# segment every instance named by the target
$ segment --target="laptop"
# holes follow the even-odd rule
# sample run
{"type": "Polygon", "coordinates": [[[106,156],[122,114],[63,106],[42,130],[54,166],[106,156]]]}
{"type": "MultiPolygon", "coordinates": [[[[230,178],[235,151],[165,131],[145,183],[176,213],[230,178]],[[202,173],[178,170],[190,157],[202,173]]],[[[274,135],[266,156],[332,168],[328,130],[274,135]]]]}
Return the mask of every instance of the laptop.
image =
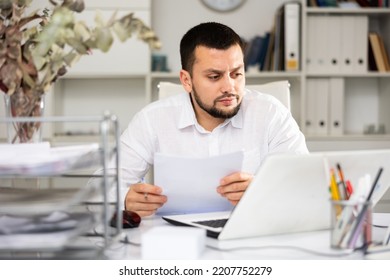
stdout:
{"type": "Polygon", "coordinates": [[[161,216],[164,220],[172,224],[192,226],[206,229],[208,236],[223,240],[278,234],[328,229],[330,225],[330,208],[327,176],[324,161],[324,156],[320,154],[301,155],[285,154],[271,155],[265,160],[241,199],[233,210],[234,211],[161,216]],[[222,225],[209,226],[205,221],[215,221],[222,222],[222,225]]]}

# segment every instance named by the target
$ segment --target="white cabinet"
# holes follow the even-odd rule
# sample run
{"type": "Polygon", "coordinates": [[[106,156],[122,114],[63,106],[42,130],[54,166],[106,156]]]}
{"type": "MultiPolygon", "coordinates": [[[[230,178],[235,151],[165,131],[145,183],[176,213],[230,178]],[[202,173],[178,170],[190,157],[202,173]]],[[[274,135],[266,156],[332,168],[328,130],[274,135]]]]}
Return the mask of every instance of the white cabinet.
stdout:
{"type": "Polygon", "coordinates": [[[305,109],[302,113],[303,120],[301,125],[313,149],[349,149],[390,148],[390,117],[388,108],[390,99],[390,72],[369,71],[368,32],[379,32],[389,53],[390,47],[390,8],[371,8],[351,9],[304,7],[302,26],[304,35],[303,64],[304,81],[303,105],[305,109]],[[323,94],[324,82],[329,89],[327,95],[335,97],[335,89],[331,87],[332,81],[339,80],[338,93],[339,102],[331,100],[326,109],[327,117],[325,121],[326,131],[313,130],[313,123],[311,113],[325,110],[323,98],[318,98],[314,95],[323,94]],[[337,133],[332,133],[334,125],[335,114],[339,119],[337,133]]]}

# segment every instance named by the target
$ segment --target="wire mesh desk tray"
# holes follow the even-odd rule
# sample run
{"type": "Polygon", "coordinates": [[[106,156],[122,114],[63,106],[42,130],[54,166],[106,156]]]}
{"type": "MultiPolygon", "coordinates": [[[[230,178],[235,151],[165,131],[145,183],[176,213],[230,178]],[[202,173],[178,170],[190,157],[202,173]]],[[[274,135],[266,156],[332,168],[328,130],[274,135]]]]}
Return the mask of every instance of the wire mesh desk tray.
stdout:
{"type": "Polygon", "coordinates": [[[102,116],[78,117],[63,117],[59,116],[36,118],[1,118],[0,122],[8,124],[16,121],[21,122],[61,123],[86,123],[96,126],[98,133],[83,140],[65,139],[49,142],[18,144],[0,143],[0,258],[7,259],[62,258],[104,258],[104,250],[121,236],[121,206],[120,197],[119,124],[116,116],[107,113],[102,116]],[[118,213],[115,228],[108,226],[114,212],[118,213]]]}

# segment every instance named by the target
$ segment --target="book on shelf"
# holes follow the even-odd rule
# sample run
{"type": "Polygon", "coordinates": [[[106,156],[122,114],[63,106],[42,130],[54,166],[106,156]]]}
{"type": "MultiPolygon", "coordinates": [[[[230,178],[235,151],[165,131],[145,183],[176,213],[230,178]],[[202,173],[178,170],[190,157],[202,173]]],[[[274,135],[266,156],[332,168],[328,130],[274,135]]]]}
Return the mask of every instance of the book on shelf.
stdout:
{"type": "Polygon", "coordinates": [[[320,7],[326,7],[326,0],[317,0],[316,3],[317,1],[317,6],[320,7]]]}
{"type": "Polygon", "coordinates": [[[263,37],[259,36],[256,36],[250,40],[247,45],[245,50],[244,61],[247,68],[253,66],[258,63],[258,59],[260,51],[261,45],[262,45],[263,37]]]}
{"type": "Polygon", "coordinates": [[[317,0],[307,0],[307,6],[310,7],[318,7],[317,2],[317,0]]]}
{"type": "Polygon", "coordinates": [[[271,36],[270,32],[266,32],[264,36],[256,36],[246,44],[244,56],[244,59],[246,71],[250,72],[254,70],[257,71],[264,71],[265,67],[265,61],[267,53],[269,46],[271,36]]]}
{"type": "Polygon", "coordinates": [[[335,0],[309,0],[308,2],[309,6],[314,7],[337,7],[339,1],[335,0]]]}
{"type": "Polygon", "coordinates": [[[389,7],[389,1],[387,0],[307,0],[307,6],[310,7],[322,7],[326,8],[330,7],[351,8],[361,7],[366,8],[378,7],[379,8],[385,7],[389,7]]]}
{"type": "Polygon", "coordinates": [[[270,33],[269,40],[263,64],[261,68],[261,71],[270,71],[271,69],[273,53],[274,44],[275,40],[275,32],[274,27],[270,33]]]}
{"type": "Polygon", "coordinates": [[[370,0],[369,3],[370,3],[370,7],[379,7],[379,1],[377,0],[370,0]]]}
{"type": "Polygon", "coordinates": [[[379,34],[374,32],[370,32],[369,35],[369,56],[371,56],[370,69],[371,70],[376,70],[380,72],[386,72],[390,71],[389,61],[387,53],[384,46],[383,41],[379,34]]]}
{"type": "Polygon", "coordinates": [[[275,35],[273,52],[272,56],[272,60],[271,69],[269,70],[276,71],[283,70],[282,68],[284,64],[281,59],[284,58],[284,4],[283,6],[279,8],[276,14],[275,19],[275,35]]]}
{"type": "Polygon", "coordinates": [[[260,51],[259,58],[259,71],[264,71],[265,67],[265,63],[267,52],[269,48],[271,33],[272,32],[266,32],[264,37],[262,46],[260,51]]]}
{"type": "Polygon", "coordinates": [[[381,50],[384,60],[386,71],[390,71],[390,65],[389,58],[386,48],[384,44],[383,38],[379,36],[378,38],[381,50]]]}
{"type": "Polygon", "coordinates": [[[367,0],[356,0],[356,1],[360,6],[361,7],[370,7],[370,2],[367,0]]]}
{"type": "Polygon", "coordinates": [[[338,5],[338,1],[336,0],[325,0],[325,3],[326,7],[337,7],[338,5]]]}

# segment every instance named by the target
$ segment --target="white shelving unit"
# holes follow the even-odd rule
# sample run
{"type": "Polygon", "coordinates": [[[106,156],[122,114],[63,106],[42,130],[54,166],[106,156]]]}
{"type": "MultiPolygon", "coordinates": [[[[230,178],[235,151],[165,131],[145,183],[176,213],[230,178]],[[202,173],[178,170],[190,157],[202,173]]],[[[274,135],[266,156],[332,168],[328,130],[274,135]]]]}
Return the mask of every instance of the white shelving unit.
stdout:
{"type": "MultiPolygon", "coordinates": [[[[304,60],[303,68],[304,78],[303,109],[301,114],[303,121],[301,125],[307,137],[309,145],[315,150],[331,150],[378,148],[389,148],[390,138],[390,116],[387,108],[390,103],[390,73],[381,73],[368,70],[368,32],[377,31],[383,38],[388,52],[390,47],[390,8],[366,8],[356,9],[324,8],[304,7],[303,12],[302,28],[304,32],[302,56],[304,60]],[[365,40],[367,52],[365,58],[367,66],[362,70],[345,70],[328,71],[325,67],[312,71],[308,64],[310,53],[310,43],[313,39],[310,30],[313,20],[318,18],[330,19],[359,18],[366,20],[366,26],[357,31],[365,40]],[[310,94],[313,94],[307,86],[313,80],[328,80],[331,79],[339,80],[343,85],[342,91],[343,99],[342,116],[343,120],[342,131],[333,135],[328,131],[324,133],[310,133],[306,122],[309,118],[310,94]],[[364,132],[370,124],[377,129],[380,125],[384,125],[385,131],[380,134],[368,134],[364,132]]],[[[317,30],[315,25],[314,30],[319,35],[314,39],[321,40],[321,36],[326,36],[322,30],[317,30]]],[[[337,26],[333,26],[330,36],[337,36],[337,26]]],[[[357,49],[362,47],[355,44],[351,50],[351,54],[357,49]]],[[[325,46],[320,50],[325,53],[331,51],[325,46]]],[[[340,55],[344,47],[339,47],[340,55]]],[[[342,38],[350,35],[340,34],[342,38]]],[[[340,65],[344,61],[339,61],[340,65]]],[[[331,126],[332,122],[327,124],[331,126]]]]}

